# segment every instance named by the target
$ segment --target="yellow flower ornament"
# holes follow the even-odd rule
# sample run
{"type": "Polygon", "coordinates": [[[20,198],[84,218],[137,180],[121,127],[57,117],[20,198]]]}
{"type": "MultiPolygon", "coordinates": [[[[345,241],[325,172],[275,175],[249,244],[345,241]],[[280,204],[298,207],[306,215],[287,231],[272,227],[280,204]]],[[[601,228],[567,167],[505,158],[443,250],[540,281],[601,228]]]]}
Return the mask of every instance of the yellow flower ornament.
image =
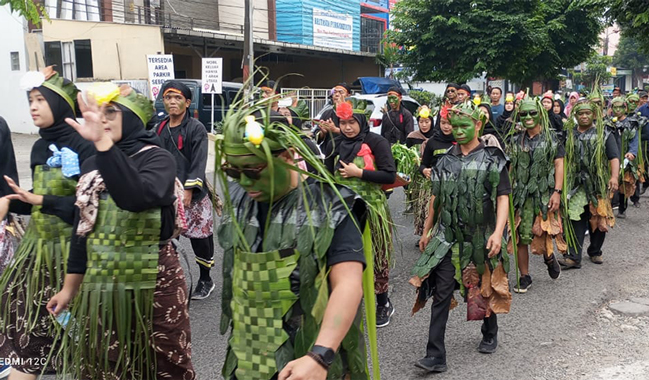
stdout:
{"type": "Polygon", "coordinates": [[[262,142],[264,138],[264,130],[260,123],[255,120],[255,116],[250,115],[245,118],[246,124],[245,131],[245,135],[244,135],[247,140],[253,144],[258,147],[262,142]]]}
{"type": "Polygon", "coordinates": [[[88,96],[93,97],[97,103],[98,106],[102,106],[118,98],[120,94],[120,89],[115,83],[108,82],[99,83],[95,83],[87,92],[88,96]]]}

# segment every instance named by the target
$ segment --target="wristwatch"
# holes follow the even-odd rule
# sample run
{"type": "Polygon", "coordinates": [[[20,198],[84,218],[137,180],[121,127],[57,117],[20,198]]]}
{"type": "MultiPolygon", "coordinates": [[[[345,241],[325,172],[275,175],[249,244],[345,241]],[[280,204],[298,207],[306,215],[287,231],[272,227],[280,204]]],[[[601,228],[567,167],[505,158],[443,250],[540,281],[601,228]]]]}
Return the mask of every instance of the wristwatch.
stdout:
{"type": "Polygon", "coordinates": [[[327,371],[333,362],[335,357],[335,353],[332,349],[322,346],[314,345],[312,349],[306,354],[312,358],[327,371]]]}
{"type": "Polygon", "coordinates": [[[562,190],[560,189],[556,189],[555,187],[554,192],[555,192],[559,194],[560,195],[562,194],[562,190]]]}

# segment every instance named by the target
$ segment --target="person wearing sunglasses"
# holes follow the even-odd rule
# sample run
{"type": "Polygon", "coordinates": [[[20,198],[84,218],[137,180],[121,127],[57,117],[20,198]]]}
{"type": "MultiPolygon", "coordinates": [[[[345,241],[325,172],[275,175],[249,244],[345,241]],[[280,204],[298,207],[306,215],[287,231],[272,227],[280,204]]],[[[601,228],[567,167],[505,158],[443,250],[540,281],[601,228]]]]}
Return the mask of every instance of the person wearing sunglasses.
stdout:
{"type": "MultiPolygon", "coordinates": [[[[344,378],[347,373],[353,378],[367,378],[364,333],[361,328],[362,312],[358,314],[363,294],[372,283],[371,271],[363,278],[363,271],[368,255],[363,249],[363,236],[369,238],[365,217],[366,206],[362,199],[349,189],[337,184],[327,170],[293,127],[268,115],[264,103],[256,102],[243,107],[243,103],[231,108],[224,120],[223,134],[216,147],[217,173],[224,191],[225,213],[218,230],[218,240],[224,250],[221,334],[228,334],[228,351],[222,372],[226,380],[307,379],[344,378]],[[301,169],[296,157],[315,167],[316,173],[301,169]]],[[[371,292],[365,296],[366,301],[374,299],[371,292]]]]}
{"type": "Polygon", "coordinates": [[[383,112],[381,127],[381,136],[388,140],[390,144],[400,143],[406,145],[407,136],[414,131],[414,123],[412,113],[402,105],[402,90],[397,87],[391,87],[387,93],[387,105],[383,112]]]}
{"type": "Polygon", "coordinates": [[[93,147],[65,122],[74,119],[76,114],[78,88],[70,81],[62,77],[50,66],[40,71],[26,73],[21,80],[21,86],[28,96],[30,116],[40,136],[31,148],[30,163],[34,189],[28,191],[19,187],[14,174],[7,172],[2,180],[4,191],[11,191],[0,199],[0,220],[4,220],[7,212],[31,217],[24,237],[16,249],[10,270],[5,270],[0,277],[0,311],[3,321],[0,331],[0,358],[17,358],[10,374],[10,379],[34,379],[43,372],[52,370],[59,357],[58,352],[60,341],[55,338],[56,325],[43,305],[51,292],[60,290],[65,272],[62,263],[68,255],[74,213],[75,189],[79,176],[79,167],[96,152],[93,147]],[[54,360],[45,360],[50,354],[54,360]]]}
{"type": "MultiPolygon", "coordinates": [[[[562,253],[566,251],[566,244],[560,232],[561,228],[544,230],[543,226],[561,225],[560,205],[563,186],[563,160],[565,152],[561,139],[551,128],[544,105],[526,96],[521,102],[517,115],[524,130],[510,136],[507,140],[507,152],[512,162],[510,170],[513,189],[513,202],[515,218],[520,221],[516,228],[518,265],[520,276],[513,290],[518,293],[526,293],[533,283],[529,271],[529,249],[531,245],[532,254],[542,255],[550,277],[555,280],[560,276],[561,268],[554,254],[554,240],[562,253]],[[541,231],[533,229],[533,225],[542,226],[541,231]]],[[[513,241],[508,247],[509,253],[513,254],[513,241]]]]}
{"type": "Polygon", "coordinates": [[[587,251],[591,261],[596,264],[603,264],[603,253],[602,248],[607,232],[614,224],[614,217],[609,197],[618,190],[618,180],[620,165],[620,155],[615,138],[604,126],[600,109],[588,100],[582,98],[575,103],[571,112],[571,117],[566,124],[566,154],[564,167],[566,182],[563,187],[570,197],[564,192],[564,214],[571,224],[567,232],[574,231],[573,236],[567,236],[568,252],[559,262],[563,269],[581,269],[582,250],[585,236],[589,231],[590,242],[587,251]]]}
{"type": "Polygon", "coordinates": [[[112,83],[98,83],[86,93],[87,104],[79,94],[79,105],[85,122],[83,126],[71,119],[66,120],[85,139],[95,144],[97,154],[85,162],[81,169],[70,252],[63,288],[47,302],[47,309],[64,327],[74,325],[75,335],[61,331],[62,368],[69,370],[71,378],[157,378],[194,379],[188,306],[188,291],[184,273],[172,241],[187,226],[183,219],[183,186],[176,178],[175,160],[171,153],[160,147],[160,141],[154,130],[145,130],[145,126],[154,113],[152,102],[126,85],[119,87],[112,83]],[[66,310],[74,298],[74,303],[66,310]]]}
{"type": "Polygon", "coordinates": [[[484,118],[479,108],[470,101],[453,106],[448,115],[457,144],[439,158],[431,173],[433,189],[429,204],[429,211],[419,246],[422,253],[412,271],[409,283],[416,287],[417,294],[413,312],[423,309],[428,299],[433,297],[426,355],[414,365],[428,372],[443,372],[447,370],[445,339],[446,327],[450,310],[453,306],[453,294],[456,283],[460,281],[460,293],[467,301],[467,320],[482,320],[482,339],[478,346],[479,353],[490,354],[496,351],[498,344],[498,327],[496,314],[509,312],[511,301],[507,277],[508,260],[503,237],[509,209],[509,195],[511,191],[507,166],[507,158],[500,148],[487,146],[478,139],[484,118]]]}
{"type": "Polygon", "coordinates": [[[168,115],[155,129],[162,142],[162,146],[174,156],[176,163],[176,175],[184,187],[184,200],[185,216],[189,227],[182,235],[190,240],[199,269],[199,278],[191,298],[199,300],[208,298],[215,287],[209,272],[214,265],[213,211],[212,198],[206,176],[206,168],[208,156],[208,138],[206,129],[200,121],[192,117],[189,111],[192,95],[191,90],[182,81],[172,80],[165,82],[161,90],[163,97],[163,102],[168,115]]]}
{"type": "Polygon", "coordinates": [[[640,187],[636,180],[639,174],[636,159],[638,152],[639,141],[638,137],[642,124],[642,120],[636,115],[627,116],[628,114],[625,97],[616,97],[611,102],[612,116],[605,118],[604,122],[608,132],[615,137],[620,154],[624,163],[622,169],[622,181],[620,189],[614,198],[613,203],[617,197],[618,208],[617,217],[621,219],[627,218],[625,212],[628,207],[628,201],[630,197],[635,208],[640,207],[639,199],[640,187]]]}
{"type": "Polygon", "coordinates": [[[434,126],[434,132],[439,134],[440,129],[441,117],[442,109],[446,109],[445,113],[446,115],[449,109],[458,102],[457,95],[457,89],[460,87],[455,83],[448,83],[445,90],[443,97],[444,100],[437,115],[434,126]]]}

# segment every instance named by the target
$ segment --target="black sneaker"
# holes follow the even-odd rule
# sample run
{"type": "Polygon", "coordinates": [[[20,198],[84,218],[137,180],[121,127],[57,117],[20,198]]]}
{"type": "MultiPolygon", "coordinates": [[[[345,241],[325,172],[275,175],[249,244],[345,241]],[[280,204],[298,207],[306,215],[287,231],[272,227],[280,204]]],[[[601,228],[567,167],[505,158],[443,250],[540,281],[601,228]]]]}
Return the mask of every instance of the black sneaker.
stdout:
{"type": "Polygon", "coordinates": [[[529,288],[531,287],[532,283],[532,279],[530,275],[528,274],[529,275],[521,276],[520,278],[518,282],[520,282],[515,286],[514,287],[514,291],[517,293],[526,293],[529,288]]]}
{"type": "Polygon", "coordinates": [[[441,358],[433,357],[425,357],[418,360],[415,364],[416,367],[423,369],[429,372],[447,372],[447,367],[446,360],[441,358]]]}
{"type": "Polygon", "coordinates": [[[385,327],[390,323],[391,317],[395,312],[394,307],[388,299],[388,305],[378,305],[376,313],[376,327],[385,327]]]}
{"type": "Polygon", "coordinates": [[[639,201],[635,201],[634,200],[633,205],[636,208],[640,208],[641,206],[640,202],[639,201]]]}
{"type": "Polygon", "coordinates": [[[557,279],[560,277],[561,271],[561,267],[558,262],[554,254],[550,254],[552,255],[550,257],[545,259],[545,263],[547,266],[549,276],[553,279],[557,279]]]}
{"type": "Polygon", "coordinates": [[[498,344],[497,340],[497,336],[494,337],[490,339],[483,338],[478,347],[478,352],[485,354],[491,354],[495,352],[497,348],[498,344]]]}
{"type": "Polygon", "coordinates": [[[620,219],[625,219],[626,217],[625,212],[623,212],[619,211],[616,217],[620,219]]]}
{"type": "Polygon", "coordinates": [[[212,280],[199,280],[197,285],[190,299],[196,300],[200,300],[208,298],[213,290],[215,289],[215,285],[212,280]]]}

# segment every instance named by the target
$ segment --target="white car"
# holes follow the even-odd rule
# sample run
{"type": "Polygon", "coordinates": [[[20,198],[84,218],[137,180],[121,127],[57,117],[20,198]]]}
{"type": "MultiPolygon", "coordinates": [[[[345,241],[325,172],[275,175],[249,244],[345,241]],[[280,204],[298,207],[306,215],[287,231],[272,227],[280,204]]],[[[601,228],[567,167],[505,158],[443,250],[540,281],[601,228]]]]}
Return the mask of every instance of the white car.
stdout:
{"type": "MultiPolygon", "coordinates": [[[[370,126],[370,131],[380,135],[382,127],[381,125],[383,116],[383,109],[386,105],[387,99],[387,94],[355,94],[350,97],[358,99],[367,101],[367,108],[372,111],[369,122],[370,126]]],[[[420,106],[418,102],[409,96],[405,95],[402,98],[402,105],[413,114],[413,121],[414,129],[418,131],[418,124],[417,119],[415,116],[417,110],[420,106]]],[[[318,114],[315,119],[320,119],[324,112],[332,108],[332,104],[327,104],[318,114]]]]}

